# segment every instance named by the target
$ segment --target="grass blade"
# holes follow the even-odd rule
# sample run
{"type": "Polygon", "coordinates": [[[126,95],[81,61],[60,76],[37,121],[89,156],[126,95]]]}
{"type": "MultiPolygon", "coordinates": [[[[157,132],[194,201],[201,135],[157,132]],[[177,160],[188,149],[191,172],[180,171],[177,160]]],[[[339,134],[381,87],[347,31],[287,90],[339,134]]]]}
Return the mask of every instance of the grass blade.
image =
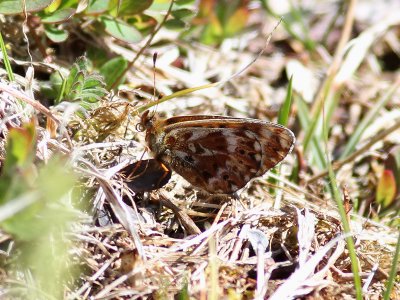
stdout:
{"type": "Polygon", "coordinates": [[[351,137],[344,150],[339,159],[343,159],[350,155],[354,150],[361,139],[363,133],[380,111],[387,103],[391,98],[397,89],[400,83],[400,80],[396,80],[398,81],[389,89],[387,93],[382,96],[381,98],[376,104],[366,115],[362,120],[351,137]]]}
{"type": "Polygon", "coordinates": [[[289,80],[287,92],[285,100],[279,112],[278,119],[278,123],[282,125],[287,126],[290,113],[290,110],[292,102],[292,86],[293,76],[292,74],[289,80]]]}
{"type": "Polygon", "coordinates": [[[6,70],[10,81],[14,81],[15,79],[10,63],[7,53],[3,38],[1,32],[0,33],[0,48],[3,54],[3,59],[6,70]]]}
{"type": "MultiPolygon", "coordinates": [[[[321,144],[315,136],[313,136],[310,141],[312,146],[312,157],[313,163],[315,163],[319,169],[326,169],[325,156],[322,150],[321,144]]],[[[311,125],[311,121],[309,117],[310,116],[310,112],[304,100],[300,98],[296,98],[297,100],[296,102],[298,110],[298,114],[301,126],[306,133],[307,131],[311,125]]]]}
{"type": "Polygon", "coordinates": [[[389,278],[387,282],[386,289],[384,293],[383,299],[386,300],[392,299],[390,297],[392,289],[394,285],[396,277],[398,266],[399,268],[400,248],[400,232],[398,237],[397,244],[394,256],[393,258],[392,267],[389,274],[389,278]]]}
{"type": "Polygon", "coordinates": [[[346,238],[347,247],[349,252],[349,256],[351,261],[351,267],[354,278],[354,283],[356,294],[356,300],[362,300],[362,291],[361,280],[358,266],[359,262],[356,254],[355,245],[351,233],[350,225],[348,221],[347,216],[342,199],[341,195],[340,195],[336,180],[336,176],[333,170],[331,160],[328,153],[328,149],[327,145],[328,141],[328,134],[327,127],[324,126],[323,131],[325,148],[326,156],[326,162],[328,170],[329,176],[329,187],[332,195],[336,203],[343,227],[346,238]]]}

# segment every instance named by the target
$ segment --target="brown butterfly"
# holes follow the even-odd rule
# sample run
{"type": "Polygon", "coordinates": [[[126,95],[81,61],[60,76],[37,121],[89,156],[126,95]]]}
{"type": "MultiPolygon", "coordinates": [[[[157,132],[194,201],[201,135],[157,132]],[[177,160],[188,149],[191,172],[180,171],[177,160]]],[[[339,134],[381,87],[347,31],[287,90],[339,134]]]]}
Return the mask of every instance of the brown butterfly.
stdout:
{"type": "Polygon", "coordinates": [[[202,189],[212,194],[232,194],[246,185],[251,179],[262,175],[283,160],[293,148],[295,141],[295,135],[287,128],[280,125],[255,119],[237,118],[222,116],[198,115],[173,117],[166,119],[162,119],[145,111],[142,116],[138,127],[142,131],[146,130],[146,141],[155,159],[161,162],[179,174],[195,187],[202,189]]]}

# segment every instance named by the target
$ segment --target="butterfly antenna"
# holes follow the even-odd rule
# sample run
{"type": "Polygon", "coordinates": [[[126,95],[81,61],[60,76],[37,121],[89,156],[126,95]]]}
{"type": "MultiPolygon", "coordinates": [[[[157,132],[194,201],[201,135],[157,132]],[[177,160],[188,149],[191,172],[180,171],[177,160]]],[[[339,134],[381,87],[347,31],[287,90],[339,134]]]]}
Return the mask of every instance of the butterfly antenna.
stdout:
{"type": "MultiPolygon", "coordinates": [[[[158,54],[156,51],[153,55],[153,94],[152,101],[156,101],[157,97],[156,96],[156,63],[158,54]]],[[[152,119],[157,110],[158,102],[157,102],[152,116],[151,117],[152,119]]]]}

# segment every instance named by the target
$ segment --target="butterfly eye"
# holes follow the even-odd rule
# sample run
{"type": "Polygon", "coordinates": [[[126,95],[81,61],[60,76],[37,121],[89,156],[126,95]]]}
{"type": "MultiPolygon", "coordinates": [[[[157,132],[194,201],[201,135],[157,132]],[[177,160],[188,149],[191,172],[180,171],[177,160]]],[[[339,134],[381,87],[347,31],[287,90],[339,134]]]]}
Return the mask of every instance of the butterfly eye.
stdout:
{"type": "Polygon", "coordinates": [[[141,123],[137,123],[135,126],[136,131],[140,132],[144,132],[145,130],[145,125],[141,123]]]}

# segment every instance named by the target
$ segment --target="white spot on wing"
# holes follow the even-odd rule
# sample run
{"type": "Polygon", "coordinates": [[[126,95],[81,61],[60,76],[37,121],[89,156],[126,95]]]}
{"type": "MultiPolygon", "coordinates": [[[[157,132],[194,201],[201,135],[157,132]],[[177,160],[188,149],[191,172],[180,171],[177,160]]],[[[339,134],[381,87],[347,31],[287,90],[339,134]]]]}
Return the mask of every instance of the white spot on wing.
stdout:
{"type": "Polygon", "coordinates": [[[205,130],[193,130],[191,131],[192,135],[187,141],[189,142],[193,141],[197,141],[205,137],[209,134],[209,131],[205,130]]]}
{"type": "Polygon", "coordinates": [[[235,152],[238,145],[237,142],[238,138],[236,135],[229,131],[222,131],[222,135],[226,138],[227,144],[227,152],[229,153],[233,153],[235,152]]]}
{"type": "Polygon", "coordinates": [[[251,131],[247,130],[244,131],[244,132],[247,137],[251,139],[254,139],[254,135],[251,131]]]}
{"type": "Polygon", "coordinates": [[[255,151],[260,152],[261,151],[261,147],[259,142],[257,141],[255,141],[253,147],[255,151]]]}
{"type": "Polygon", "coordinates": [[[196,152],[196,148],[194,144],[192,143],[188,143],[187,146],[192,153],[195,153],[196,152]]]}
{"type": "Polygon", "coordinates": [[[289,141],[283,138],[281,138],[280,141],[281,146],[285,149],[289,149],[290,148],[292,143],[290,142],[289,144],[289,141]]]}
{"type": "Polygon", "coordinates": [[[271,137],[273,133],[270,129],[267,128],[269,127],[265,127],[261,130],[261,134],[263,137],[268,139],[271,138],[271,137]]]}
{"type": "Polygon", "coordinates": [[[202,145],[199,145],[202,150],[203,148],[204,153],[198,155],[203,156],[213,156],[213,152],[210,150],[201,146],[202,145]]]}
{"type": "Polygon", "coordinates": [[[174,150],[176,151],[173,151],[175,157],[176,157],[182,160],[186,160],[185,159],[187,155],[187,152],[178,150],[174,150]]]}

